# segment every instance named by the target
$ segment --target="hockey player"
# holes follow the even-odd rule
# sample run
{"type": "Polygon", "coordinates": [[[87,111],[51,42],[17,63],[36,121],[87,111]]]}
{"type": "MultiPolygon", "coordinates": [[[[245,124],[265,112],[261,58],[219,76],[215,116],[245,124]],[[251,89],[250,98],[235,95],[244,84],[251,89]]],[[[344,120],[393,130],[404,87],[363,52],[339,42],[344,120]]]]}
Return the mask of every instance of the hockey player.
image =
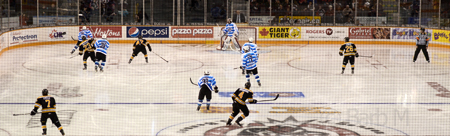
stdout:
{"type": "Polygon", "coordinates": [[[87,29],[86,26],[83,26],[81,31],[79,32],[78,37],[78,41],[74,48],[71,52],[72,55],[75,51],[80,45],[80,43],[84,40],[81,38],[85,37],[87,39],[93,38],[93,36],[90,30],[87,29]]]}
{"type": "Polygon", "coordinates": [[[213,91],[213,88],[215,93],[219,93],[217,92],[219,91],[214,77],[210,75],[209,71],[204,71],[204,76],[200,77],[198,81],[198,85],[200,89],[198,99],[198,104],[197,111],[200,110],[204,98],[206,95],[207,105],[207,110],[209,110],[210,105],[210,101],[212,97],[211,95],[211,91],[213,91]]]}
{"type": "Polygon", "coordinates": [[[43,89],[42,92],[42,94],[43,96],[38,97],[35,103],[34,109],[31,111],[30,115],[33,116],[36,114],[38,109],[42,106],[42,112],[40,121],[42,126],[43,131],[42,135],[46,135],[47,134],[47,130],[46,123],[48,118],[50,118],[52,122],[58,129],[62,135],[65,135],[63,128],[61,125],[57,116],[55,108],[56,104],[55,99],[51,96],[48,95],[48,92],[49,93],[47,89],[43,89]]]}
{"type": "Polygon", "coordinates": [[[428,48],[429,40],[430,40],[425,31],[425,28],[420,28],[420,32],[418,36],[415,38],[417,39],[416,44],[417,47],[414,55],[413,61],[414,63],[417,59],[418,53],[419,55],[420,50],[422,50],[427,62],[430,63],[430,62],[427,49],[428,48]]]}
{"type": "MultiPolygon", "coordinates": [[[[248,46],[249,46],[250,50],[250,52],[252,52],[256,54],[259,59],[259,55],[257,49],[257,45],[253,43],[254,40],[251,36],[248,40],[248,42],[243,45],[243,47],[248,46]]],[[[245,74],[245,70],[243,68],[242,70],[242,74],[245,74]]],[[[243,50],[241,50],[242,55],[244,53],[246,52],[243,50]]]]}
{"type": "Polygon", "coordinates": [[[107,36],[108,35],[104,34],[102,35],[102,39],[98,39],[95,43],[94,46],[96,49],[96,55],[95,65],[96,63],[95,69],[97,72],[97,67],[100,67],[100,71],[103,72],[103,69],[105,65],[106,60],[107,50],[109,47],[109,42],[106,40],[107,36]],[[99,65],[99,61],[103,61],[101,63],[101,65],[99,65]]]}
{"type": "Polygon", "coordinates": [[[250,52],[250,47],[248,46],[244,46],[243,49],[245,53],[243,54],[242,55],[242,60],[243,62],[241,67],[240,68],[244,70],[245,70],[246,74],[247,81],[250,82],[250,76],[249,74],[253,73],[257,82],[260,87],[261,85],[259,78],[257,67],[256,63],[258,62],[258,58],[256,54],[252,52],[250,52]]]}
{"type": "Polygon", "coordinates": [[[356,47],[353,43],[349,42],[349,37],[345,37],[345,42],[342,46],[341,44],[339,55],[342,56],[344,56],[342,68],[342,70],[341,74],[343,74],[345,70],[346,66],[348,62],[349,61],[350,61],[352,72],[353,75],[354,73],[354,69],[355,57],[359,57],[359,53],[358,55],[356,47]]]}
{"type": "Polygon", "coordinates": [[[223,34],[221,38],[225,37],[225,43],[222,44],[221,47],[222,50],[226,50],[230,44],[230,41],[233,42],[234,46],[240,50],[241,50],[241,47],[238,41],[239,31],[236,25],[236,24],[233,23],[231,18],[229,18],[228,17],[227,22],[225,29],[223,30],[223,34]]]}
{"type": "Polygon", "coordinates": [[[138,39],[133,45],[133,53],[128,63],[130,64],[133,59],[137,56],[139,52],[142,52],[143,53],[145,57],[146,63],[148,63],[148,59],[147,52],[145,48],[145,44],[147,46],[149,51],[151,52],[152,50],[150,44],[144,39],[143,38],[141,34],[140,36],[139,34],[138,39]]]}
{"type": "Polygon", "coordinates": [[[244,113],[234,122],[238,125],[242,127],[242,126],[240,123],[242,120],[249,116],[249,111],[245,101],[248,100],[248,102],[252,104],[256,104],[258,100],[254,99],[253,98],[253,93],[250,89],[251,85],[250,82],[246,82],[248,83],[245,83],[245,87],[244,89],[240,88],[237,89],[231,97],[233,101],[232,107],[233,111],[226,124],[227,126],[231,125],[231,121],[238,115],[241,110],[244,113]]]}
{"type": "Polygon", "coordinates": [[[83,41],[80,43],[79,54],[79,55],[83,55],[84,52],[83,61],[84,66],[83,70],[86,70],[87,68],[87,60],[90,56],[90,58],[95,64],[95,50],[96,48],[94,46],[94,38],[90,39],[91,40],[86,40],[86,37],[82,37],[83,41]]]}

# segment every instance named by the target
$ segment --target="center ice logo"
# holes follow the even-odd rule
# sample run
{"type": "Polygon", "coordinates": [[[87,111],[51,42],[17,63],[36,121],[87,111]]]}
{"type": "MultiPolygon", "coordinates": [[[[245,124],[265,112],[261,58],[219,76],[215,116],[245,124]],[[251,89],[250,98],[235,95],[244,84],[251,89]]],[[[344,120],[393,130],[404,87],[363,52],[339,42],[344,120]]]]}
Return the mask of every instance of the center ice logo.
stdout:
{"type": "Polygon", "coordinates": [[[140,33],[138,28],[134,27],[133,27],[128,30],[128,34],[132,37],[137,37],[140,33]]]}

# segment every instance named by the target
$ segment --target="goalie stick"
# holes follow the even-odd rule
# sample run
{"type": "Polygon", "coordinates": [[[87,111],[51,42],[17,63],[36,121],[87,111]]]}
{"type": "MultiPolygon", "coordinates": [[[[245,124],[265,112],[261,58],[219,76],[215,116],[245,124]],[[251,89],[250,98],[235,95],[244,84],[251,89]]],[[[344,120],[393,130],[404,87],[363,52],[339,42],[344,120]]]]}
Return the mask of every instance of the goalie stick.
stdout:
{"type": "Polygon", "coordinates": [[[190,80],[191,84],[197,86],[197,84],[193,83],[192,79],[190,77],[190,80]]]}
{"type": "Polygon", "coordinates": [[[273,101],[278,100],[276,99],[280,96],[279,95],[278,93],[274,99],[264,100],[257,101],[260,102],[269,101],[273,101]]]}

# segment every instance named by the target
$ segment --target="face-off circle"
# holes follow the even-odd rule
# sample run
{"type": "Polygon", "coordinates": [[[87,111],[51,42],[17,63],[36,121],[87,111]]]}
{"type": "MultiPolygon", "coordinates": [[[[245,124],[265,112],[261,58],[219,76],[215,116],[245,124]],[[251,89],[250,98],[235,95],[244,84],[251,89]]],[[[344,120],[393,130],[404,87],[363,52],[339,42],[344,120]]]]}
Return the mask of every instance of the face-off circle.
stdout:
{"type": "Polygon", "coordinates": [[[338,121],[326,119],[297,119],[292,116],[288,116],[290,117],[275,119],[268,118],[242,122],[244,127],[240,127],[236,125],[226,126],[226,120],[201,120],[182,123],[165,128],[159,131],[156,135],[193,135],[216,136],[222,136],[231,135],[235,136],[252,135],[345,135],[349,136],[366,135],[407,135],[407,134],[399,130],[393,128],[380,125],[368,124],[358,124],[353,122],[343,121],[338,121]]]}

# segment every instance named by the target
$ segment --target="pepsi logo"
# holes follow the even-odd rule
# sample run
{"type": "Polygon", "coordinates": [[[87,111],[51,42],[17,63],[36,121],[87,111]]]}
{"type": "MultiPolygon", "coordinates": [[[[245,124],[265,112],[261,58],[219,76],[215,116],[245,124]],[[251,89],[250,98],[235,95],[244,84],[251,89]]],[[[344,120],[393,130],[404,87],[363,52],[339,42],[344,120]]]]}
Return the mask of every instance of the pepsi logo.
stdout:
{"type": "Polygon", "coordinates": [[[132,27],[128,30],[128,34],[132,37],[137,37],[139,34],[140,33],[138,28],[134,27],[132,27]]]}

